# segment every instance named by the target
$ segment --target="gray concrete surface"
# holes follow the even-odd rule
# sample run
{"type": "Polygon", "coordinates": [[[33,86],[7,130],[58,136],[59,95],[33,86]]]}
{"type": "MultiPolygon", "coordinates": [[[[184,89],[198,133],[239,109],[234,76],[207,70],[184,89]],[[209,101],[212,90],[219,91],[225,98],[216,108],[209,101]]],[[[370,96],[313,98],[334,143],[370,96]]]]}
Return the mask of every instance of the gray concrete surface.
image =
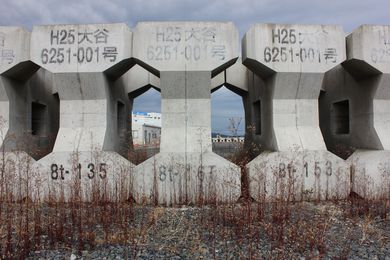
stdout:
{"type": "MultiPolygon", "coordinates": [[[[342,28],[337,26],[258,24],[251,27],[242,40],[243,64],[264,80],[267,90],[272,92],[272,100],[271,107],[265,107],[264,110],[273,112],[273,130],[274,138],[269,139],[273,143],[268,145],[279,151],[286,151],[294,148],[313,150],[324,150],[325,146],[318,123],[318,98],[321,88],[323,73],[339,64],[345,60],[345,40],[342,28]]],[[[272,122],[263,122],[267,124],[272,122]]]]}
{"type": "Polygon", "coordinates": [[[289,151],[273,152],[265,151],[247,165],[249,170],[250,184],[250,191],[252,198],[258,201],[275,201],[282,198],[295,201],[304,200],[320,200],[339,199],[346,198],[350,192],[350,186],[349,165],[333,154],[325,150],[321,151],[298,150],[296,151],[289,151]]]}
{"type": "Polygon", "coordinates": [[[214,76],[234,63],[237,58],[239,45],[238,40],[238,32],[232,22],[182,22],[139,22],[134,29],[134,39],[133,54],[140,64],[156,75],[161,71],[183,71],[183,67],[185,71],[210,71],[214,76]]]}
{"type": "Polygon", "coordinates": [[[0,27],[1,66],[0,67],[1,74],[0,78],[1,120],[1,141],[4,151],[23,151],[37,159],[41,158],[52,150],[54,142],[58,129],[58,100],[51,93],[52,84],[51,75],[29,60],[30,56],[30,33],[22,28],[14,27],[0,27]]]}
{"type": "Polygon", "coordinates": [[[66,151],[54,152],[35,163],[32,167],[33,171],[39,173],[33,181],[40,184],[39,189],[39,194],[35,192],[34,197],[43,200],[58,199],[66,201],[74,200],[89,201],[129,201],[132,197],[134,184],[134,165],[126,159],[115,152],[109,151],[102,151],[97,149],[88,151],[76,151],[72,152],[66,151]]]}
{"type": "Polygon", "coordinates": [[[324,92],[320,96],[321,126],[328,149],[337,154],[344,154],[349,155],[358,148],[347,160],[354,169],[353,188],[359,195],[366,197],[376,197],[389,187],[388,180],[383,179],[386,174],[387,164],[390,159],[388,151],[390,147],[390,83],[389,79],[390,65],[389,47],[390,39],[390,26],[380,26],[362,25],[347,36],[347,61],[327,73],[323,85],[324,92]]]}
{"type": "Polygon", "coordinates": [[[79,187],[84,192],[82,197],[89,200],[94,192],[91,188],[102,172],[107,172],[107,177],[99,183],[106,181],[111,182],[107,192],[111,194],[116,184],[114,180],[120,181],[115,176],[124,172],[115,169],[124,167],[126,172],[131,170],[133,165],[121,156],[127,156],[129,146],[122,144],[128,144],[131,137],[130,118],[128,114],[130,110],[130,102],[124,85],[115,84],[115,81],[134,65],[131,55],[132,45],[132,34],[129,28],[124,24],[96,24],[92,25],[62,25],[34,26],[31,38],[31,60],[53,74],[53,82],[52,95],[58,95],[60,102],[59,129],[52,153],[41,159],[36,165],[40,169],[49,188],[45,190],[45,196],[49,196],[49,192],[55,192],[58,196],[58,186],[63,187],[64,191],[63,195],[66,200],[72,196],[72,187],[79,187]],[[63,177],[52,178],[57,173],[63,177]]]}
{"type": "Polygon", "coordinates": [[[104,72],[108,75],[118,76],[127,71],[130,67],[127,63],[131,57],[132,47],[132,33],[125,23],[119,23],[117,24],[85,24],[63,25],[56,25],[34,26],[32,31],[31,42],[31,60],[40,66],[54,73],[95,72],[104,72]]]}
{"type": "MultiPolygon", "coordinates": [[[[293,163],[296,171],[292,173],[293,178],[304,179],[303,187],[296,190],[299,192],[310,191],[317,181],[314,177],[315,173],[307,169],[321,165],[331,165],[332,172],[339,169],[346,169],[346,163],[341,159],[327,152],[319,124],[318,99],[322,85],[324,73],[336,66],[345,60],[345,40],[342,28],[338,26],[312,25],[256,24],[251,27],[244,37],[242,43],[243,63],[256,75],[252,80],[253,87],[249,87],[251,98],[259,103],[252,103],[260,115],[261,129],[257,133],[265,138],[258,137],[259,144],[266,150],[276,151],[275,155],[271,156],[267,153],[261,154],[248,164],[251,195],[257,198],[258,180],[262,175],[261,166],[265,160],[273,164],[285,157],[283,164],[287,165],[288,160],[294,162],[296,156],[300,162],[308,160],[304,163],[297,164],[293,163]],[[302,159],[306,157],[311,159],[302,159]]],[[[337,176],[333,174],[327,178],[326,183],[330,183],[329,190],[335,190],[337,176]]],[[[269,180],[273,173],[272,166],[265,174],[269,180]]],[[[342,172],[342,179],[347,179],[348,172],[342,172]]],[[[327,196],[320,196],[322,200],[327,196]]],[[[319,183],[325,183],[321,179],[319,183]]]]}
{"type": "Polygon", "coordinates": [[[210,98],[211,78],[217,75],[236,61],[238,54],[238,32],[232,23],[206,22],[142,22],[137,24],[134,33],[134,56],[139,64],[160,77],[160,84],[162,100],[162,127],[160,147],[160,153],[137,166],[137,176],[143,179],[139,188],[141,195],[138,200],[156,201],[170,205],[184,201],[193,203],[198,201],[196,190],[204,190],[204,195],[200,200],[208,201],[216,199],[220,201],[227,201],[237,199],[240,193],[240,169],[236,166],[219,156],[212,153],[211,138],[211,113],[210,98]],[[157,169],[171,169],[177,176],[169,182],[164,179],[154,177],[159,173],[157,169]],[[218,179],[215,185],[219,187],[210,192],[206,185],[214,185],[203,181],[203,167],[207,167],[211,170],[206,174],[207,178],[218,179]]]}
{"type": "Polygon", "coordinates": [[[386,150],[361,150],[359,149],[353,153],[353,155],[349,157],[347,161],[352,167],[352,190],[362,197],[369,199],[381,199],[390,197],[390,151],[386,150]]]}

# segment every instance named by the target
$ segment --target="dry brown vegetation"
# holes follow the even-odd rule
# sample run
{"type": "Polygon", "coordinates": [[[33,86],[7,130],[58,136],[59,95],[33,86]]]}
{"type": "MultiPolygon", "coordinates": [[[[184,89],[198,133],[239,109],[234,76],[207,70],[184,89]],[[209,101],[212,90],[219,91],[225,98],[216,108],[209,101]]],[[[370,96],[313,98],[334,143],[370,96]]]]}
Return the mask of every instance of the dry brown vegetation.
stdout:
{"type": "MultiPolygon", "coordinates": [[[[16,162],[6,161],[3,157],[0,185],[0,255],[2,259],[23,259],[38,252],[57,249],[75,252],[80,255],[85,251],[104,250],[104,246],[115,245],[124,246],[123,258],[134,259],[147,253],[153,252],[162,257],[179,256],[186,259],[186,255],[196,258],[229,259],[245,258],[252,259],[289,259],[304,256],[309,258],[329,256],[344,259],[354,252],[352,247],[353,243],[359,245],[372,241],[390,250],[390,201],[388,197],[366,200],[352,194],[349,199],[329,202],[293,202],[283,197],[277,201],[271,203],[261,199],[256,201],[251,200],[245,188],[240,202],[225,204],[176,205],[172,208],[135,204],[131,197],[120,194],[111,194],[119,200],[110,203],[97,189],[90,191],[97,193],[91,202],[86,203],[81,200],[80,183],[75,182],[73,195],[66,203],[61,194],[54,194],[44,201],[19,194],[30,194],[34,189],[28,178],[19,179],[20,183],[9,183],[10,169],[15,169],[16,162]]],[[[23,173],[29,172],[28,162],[23,162],[23,173]]],[[[242,155],[243,161],[240,165],[244,166],[248,156],[242,155]]],[[[209,197],[208,201],[216,201],[209,197]]]]}

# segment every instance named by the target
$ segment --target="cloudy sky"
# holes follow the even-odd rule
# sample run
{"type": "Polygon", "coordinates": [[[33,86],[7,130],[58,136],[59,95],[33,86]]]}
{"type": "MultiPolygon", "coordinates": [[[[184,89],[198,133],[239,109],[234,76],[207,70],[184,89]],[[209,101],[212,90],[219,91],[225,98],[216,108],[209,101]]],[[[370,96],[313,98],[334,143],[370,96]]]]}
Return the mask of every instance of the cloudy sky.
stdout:
{"type": "MultiPolygon", "coordinates": [[[[1,0],[0,15],[0,25],[24,26],[31,31],[33,25],[52,24],[85,23],[105,23],[124,22],[133,28],[138,21],[197,20],[222,21],[234,21],[242,37],[253,23],[293,23],[316,24],[338,24],[343,26],[345,32],[350,32],[361,24],[390,24],[390,0],[329,0],[325,1],[313,0],[224,0],[109,0],[1,0]]],[[[212,95],[212,107],[213,127],[214,131],[228,133],[228,117],[243,117],[243,108],[239,97],[225,89],[222,89],[212,95]]],[[[160,111],[159,93],[151,91],[136,100],[135,109],[143,111],[160,111]]]]}

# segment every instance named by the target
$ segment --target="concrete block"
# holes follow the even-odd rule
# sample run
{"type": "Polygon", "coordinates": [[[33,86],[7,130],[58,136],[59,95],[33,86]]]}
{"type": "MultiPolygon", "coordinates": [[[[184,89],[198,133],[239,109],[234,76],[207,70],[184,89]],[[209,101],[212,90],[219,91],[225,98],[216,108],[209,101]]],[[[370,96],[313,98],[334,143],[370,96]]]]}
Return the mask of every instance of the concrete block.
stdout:
{"type": "Polygon", "coordinates": [[[347,162],[351,164],[352,174],[352,190],[358,194],[358,195],[368,199],[389,199],[390,195],[390,151],[357,150],[348,158],[347,162]]]}
{"type": "Polygon", "coordinates": [[[30,33],[24,29],[19,27],[0,27],[0,98],[2,108],[0,112],[1,122],[1,139],[0,144],[5,151],[24,151],[35,158],[40,158],[51,151],[58,128],[58,108],[58,103],[55,97],[51,96],[51,88],[50,75],[30,61],[30,33]]]}
{"type": "Polygon", "coordinates": [[[211,79],[211,83],[210,88],[211,92],[213,92],[217,90],[223,86],[225,82],[225,71],[222,72],[215,76],[211,79]]]}
{"type": "MultiPolygon", "coordinates": [[[[53,80],[53,94],[57,93],[61,101],[60,116],[60,129],[53,152],[60,152],[89,151],[93,148],[98,150],[115,151],[120,152],[123,143],[127,143],[130,135],[124,134],[120,137],[119,132],[126,133],[129,129],[129,118],[126,113],[130,105],[124,87],[114,87],[114,81],[134,64],[131,62],[132,34],[129,28],[124,24],[97,24],[93,25],[61,25],[37,26],[33,28],[31,43],[31,60],[54,73],[53,80]],[[125,129],[118,129],[120,117],[123,117],[125,129]],[[123,104],[125,108],[122,115],[119,115],[119,104],[123,104]]],[[[126,150],[121,153],[127,154],[126,150]]]]}
{"type": "MultiPolygon", "coordinates": [[[[389,134],[390,130],[390,100],[388,99],[378,99],[380,98],[373,100],[373,109],[374,113],[373,118],[375,128],[378,136],[381,141],[383,148],[387,150],[390,150],[390,138],[389,134]]],[[[389,94],[390,92],[390,85],[387,85],[388,89],[389,94]]]]}
{"type": "Polygon", "coordinates": [[[268,117],[268,122],[263,123],[273,125],[273,133],[263,133],[271,137],[265,146],[277,151],[286,151],[293,149],[325,150],[325,145],[321,135],[318,118],[317,100],[320,93],[324,73],[345,60],[345,40],[342,28],[338,26],[314,25],[256,24],[250,28],[243,38],[243,63],[264,81],[259,87],[263,89],[260,97],[261,101],[271,98],[271,103],[265,102],[266,107],[263,106],[265,113],[272,113],[272,118],[268,117]]]}
{"type": "Polygon", "coordinates": [[[39,199],[43,200],[78,201],[109,201],[113,202],[122,201],[126,201],[133,199],[134,173],[134,168],[133,164],[115,152],[108,152],[96,150],[91,151],[55,152],[50,154],[34,164],[34,168],[38,175],[41,182],[39,199]]]}
{"type": "Polygon", "coordinates": [[[247,165],[249,172],[250,194],[255,200],[262,201],[274,201],[284,199],[293,201],[308,200],[319,200],[340,199],[345,198],[349,195],[350,187],[349,172],[349,167],[343,160],[332,154],[326,151],[284,151],[282,152],[264,152],[247,165]]]}
{"type": "Polygon", "coordinates": [[[9,103],[10,101],[8,95],[7,90],[11,84],[9,79],[3,79],[4,72],[6,72],[17,65],[26,61],[29,59],[29,47],[30,33],[24,29],[20,27],[10,27],[0,26],[0,72],[1,76],[0,93],[1,106],[0,115],[0,121],[1,132],[0,136],[1,140],[1,144],[2,146],[5,139],[9,128],[10,122],[10,107],[9,103]]]}
{"type": "Polygon", "coordinates": [[[121,81],[124,85],[126,89],[126,93],[130,93],[129,94],[131,98],[136,98],[144,93],[152,87],[159,90],[160,88],[160,79],[140,66],[136,64],[117,81],[121,81]]]}
{"type": "Polygon", "coordinates": [[[55,140],[58,129],[58,99],[52,95],[52,91],[50,82],[45,81],[49,76],[47,72],[41,69],[26,81],[19,81],[6,77],[0,78],[0,86],[3,90],[3,99],[8,100],[3,102],[4,108],[1,112],[4,123],[2,131],[3,133],[3,143],[5,151],[25,151],[35,158],[39,159],[51,151],[55,140]]]}
{"type": "Polygon", "coordinates": [[[45,184],[45,188],[42,196],[46,199],[52,196],[66,200],[76,196],[83,201],[93,200],[97,195],[100,199],[117,200],[119,196],[129,196],[131,170],[133,165],[123,157],[128,155],[128,151],[131,146],[130,103],[125,86],[114,82],[133,65],[131,57],[132,43],[132,33],[125,24],[97,24],[93,25],[67,25],[37,26],[33,28],[31,43],[31,60],[53,73],[53,94],[59,95],[60,103],[60,118],[58,135],[52,153],[38,161],[36,165],[45,184]],[[122,192],[117,189],[127,189],[122,192]],[[107,173],[107,177],[101,177],[107,173]]]}
{"type": "Polygon", "coordinates": [[[31,60],[40,66],[54,73],[79,72],[102,72],[106,71],[109,74],[122,74],[131,67],[130,62],[132,46],[132,33],[126,24],[80,24],[78,25],[56,25],[34,26],[31,38],[31,60]],[[126,69],[122,68],[121,62],[129,62],[126,69]]]}
{"type": "Polygon", "coordinates": [[[362,25],[354,30],[347,38],[347,55],[349,60],[353,60],[356,69],[369,74],[381,72],[382,73],[390,73],[390,54],[388,45],[390,44],[390,25],[362,25]]]}
{"type": "Polygon", "coordinates": [[[83,73],[77,74],[65,73],[55,75],[55,84],[61,100],[60,115],[60,128],[54,149],[54,151],[68,152],[79,151],[89,151],[93,149],[122,152],[125,156],[127,151],[121,151],[122,144],[128,144],[131,132],[128,111],[130,111],[130,103],[124,88],[114,87],[114,83],[101,73],[83,73]],[[121,105],[125,109],[120,109],[121,105]],[[122,119],[123,123],[119,123],[122,119]]]}
{"type": "Polygon", "coordinates": [[[158,76],[158,71],[211,71],[213,75],[217,75],[237,59],[238,45],[238,32],[233,23],[229,22],[224,23],[220,22],[139,22],[134,31],[134,38],[133,55],[140,63],[158,76]]]}
{"type": "Polygon", "coordinates": [[[129,120],[129,102],[124,87],[114,87],[115,83],[102,73],[55,73],[53,81],[61,101],[60,112],[60,127],[52,153],[39,160],[35,166],[43,183],[43,190],[40,198],[46,200],[52,198],[68,201],[72,199],[87,201],[100,199],[112,201],[127,200],[132,196],[131,191],[133,168],[133,164],[122,156],[127,156],[128,149],[131,147],[128,142],[130,135],[128,131],[130,125],[129,120]],[[118,106],[123,106],[123,111],[118,106]]]}
{"type": "Polygon", "coordinates": [[[136,167],[136,181],[137,185],[134,192],[136,201],[140,203],[154,203],[170,205],[183,204],[206,203],[235,202],[240,195],[241,191],[240,176],[238,167],[225,159],[211,152],[201,153],[179,153],[160,153],[144,162],[136,167]]]}
{"type": "Polygon", "coordinates": [[[239,58],[236,63],[235,63],[231,66],[225,70],[225,86],[233,92],[241,96],[245,95],[248,91],[249,79],[252,76],[250,72],[242,63],[242,59],[240,58],[239,58]]]}
{"type": "Polygon", "coordinates": [[[276,72],[287,72],[324,73],[345,60],[345,43],[344,32],[340,26],[330,25],[304,25],[282,24],[254,24],[245,35],[242,42],[242,51],[243,63],[249,67],[256,68],[256,72],[266,76],[276,72]]]}
{"type": "Polygon", "coordinates": [[[390,150],[390,138],[387,133],[390,131],[390,125],[389,123],[390,113],[388,109],[390,102],[390,75],[390,56],[389,54],[390,50],[388,46],[390,42],[390,26],[383,26],[363,25],[352,32],[347,38],[348,60],[345,65],[346,70],[354,76],[358,80],[365,78],[369,79],[370,89],[372,89],[374,95],[373,106],[373,122],[376,133],[381,143],[382,149],[390,150]],[[373,74],[375,79],[370,79],[373,74]]]}
{"type": "Polygon", "coordinates": [[[371,90],[370,98],[366,102],[373,102],[372,108],[373,120],[373,124],[381,144],[381,149],[390,150],[390,138],[387,133],[390,131],[390,123],[389,125],[390,112],[388,109],[390,105],[390,75],[390,50],[388,46],[390,42],[390,26],[362,25],[351,33],[347,38],[348,61],[344,65],[345,68],[359,83],[367,79],[364,85],[371,90]]]}
{"type": "MultiPolygon", "coordinates": [[[[357,148],[364,149],[383,149],[383,143],[377,132],[374,122],[375,113],[374,112],[374,104],[375,96],[379,77],[370,77],[357,80],[343,66],[339,66],[326,73],[323,84],[323,90],[319,99],[320,123],[325,142],[329,150],[340,155],[350,150],[352,151],[357,148]]],[[[382,129],[386,133],[386,126],[382,129]]]]}
{"type": "MultiPolygon", "coordinates": [[[[177,164],[185,170],[188,164],[192,170],[184,171],[188,175],[185,179],[192,182],[199,182],[196,169],[203,167],[198,158],[209,160],[216,159],[212,163],[214,172],[224,172],[229,167],[231,176],[236,180],[240,180],[240,168],[212,153],[211,138],[211,121],[210,88],[219,83],[211,82],[211,78],[215,76],[221,80],[217,75],[230,66],[238,59],[238,35],[237,31],[232,23],[206,22],[142,22],[137,24],[134,34],[133,54],[139,64],[152,73],[160,77],[160,83],[162,102],[162,126],[160,148],[160,153],[137,166],[137,172],[149,186],[143,191],[146,195],[141,200],[145,199],[150,202],[151,187],[156,165],[166,167],[177,164]]],[[[176,190],[177,186],[165,185],[157,185],[153,194],[157,194],[154,199],[159,203],[173,204],[180,203],[195,202],[196,191],[186,186],[186,190],[176,190]],[[182,197],[187,196],[187,200],[179,199],[172,195],[176,191],[182,197]]],[[[218,201],[225,201],[232,199],[223,195],[222,189],[218,189],[216,194],[207,198],[218,196],[218,201]]],[[[215,185],[224,185],[222,180],[215,185]]],[[[234,198],[238,199],[238,194],[234,193],[234,198]]]]}
{"type": "Polygon", "coordinates": [[[246,127],[245,145],[252,150],[252,156],[255,156],[259,154],[261,150],[272,150],[275,146],[275,136],[272,123],[273,119],[272,106],[273,102],[272,97],[273,92],[272,88],[267,87],[265,81],[257,75],[248,69],[248,93],[244,99],[244,103],[246,127]]]}
{"type": "Polygon", "coordinates": [[[295,194],[293,199],[326,199],[335,197],[345,198],[350,190],[344,189],[341,193],[338,189],[340,178],[343,183],[343,188],[349,185],[349,176],[347,164],[327,151],[319,125],[318,99],[322,86],[324,73],[333,68],[345,60],[346,55],[344,34],[340,26],[312,25],[256,24],[250,28],[243,38],[243,63],[255,74],[249,88],[249,94],[252,98],[254,120],[255,124],[259,124],[261,129],[256,129],[258,137],[254,139],[262,150],[270,150],[276,152],[265,152],[261,154],[248,164],[249,176],[252,196],[259,197],[257,189],[263,189],[263,196],[272,199],[280,195],[279,184],[286,186],[289,182],[295,185],[294,190],[295,194]],[[290,163],[291,178],[281,178],[273,174],[280,172],[280,168],[287,167],[290,163]],[[318,171],[332,171],[333,175],[322,178],[318,171]],[[309,169],[314,169],[316,174],[311,174],[309,169]],[[292,174],[295,167],[296,175],[292,174]],[[295,186],[299,182],[299,189],[295,186]]]}
{"type": "Polygon", "coordinates": [[[22,63],[28,61],[30,57],[30,33],[23,28],[19,27],[12,27],[0,26],[0,74],[6,74],[11,72],[9,70],[16,67],[17,65],[22,66],[21,62],[22,63]]]}
{"type": "Polygon", "coordinates": [[[344,145],[364,149],[379,149],[390,150],[390,138],[387,134],[390,130],[389,118],[390,118],[389,106],[390,94],[390,77],[387,70],[390,66],[390,60],[376,58],[376,54],[382,49],[385,57],[386,53],[390,26],[371,26],[365,25],[358,28],[347,37],[348,60],[340,66],[335,68],[327,73],[324,81],[323,88],[324,92],[321,96],[320,101],[321,110],[324,111],[321,117],[321,125],[329,148],[334,149],[338,142],[344,145]],[[343,117],[345,124],[337,118],[343,117]],[[340,131],[344,127],[345,131],[340,131]]]}
{"type": "Polygon", "coordinates": [[[327,73],[324,80],[323,91],[320,98],[321,126],[327,146],[332,152],[349,157],[347,161],[351,165],[352,173],[352,190],[363,197],[368,198],[386,197],[389,193],[389,168],[388,163],[389,159],[390,139],[389,135],[390,129],[390,87],[390,79],[389,75],[390,63],[387,53],[390,33],[390,26],[362,25],[347,36],[347,61],[327,73]]]}

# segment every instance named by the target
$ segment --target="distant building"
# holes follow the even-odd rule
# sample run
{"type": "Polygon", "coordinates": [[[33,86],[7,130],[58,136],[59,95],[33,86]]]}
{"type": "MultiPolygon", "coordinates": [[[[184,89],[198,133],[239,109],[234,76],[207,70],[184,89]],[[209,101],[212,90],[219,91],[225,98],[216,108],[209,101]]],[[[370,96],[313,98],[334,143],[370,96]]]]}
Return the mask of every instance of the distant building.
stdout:
{"type": "Polygon", "coordinates": [[[161,113],[151,112],[140,112],[136,111],[132,113],[132,123],[145,124],[160,127],[161,129],[161,113]]]}
{"type": "Polygon", "coordinates": [[[132,112],[132,131],[133,143],[135,147],[140,146],[152,146],[159,145],[160,141],[161,131],[161,114],[153,112],[149,113],[143,112],[132,112]]]}
{"type": "Polygon", "coordinates": [[[232,142],[243,143],[244,141],[244,137],[240,136],[238,137],[230,136],[225,136],[217,135],[217,136],[212,138],[212,142],[215,143],[234,143],[232,142]]]}

